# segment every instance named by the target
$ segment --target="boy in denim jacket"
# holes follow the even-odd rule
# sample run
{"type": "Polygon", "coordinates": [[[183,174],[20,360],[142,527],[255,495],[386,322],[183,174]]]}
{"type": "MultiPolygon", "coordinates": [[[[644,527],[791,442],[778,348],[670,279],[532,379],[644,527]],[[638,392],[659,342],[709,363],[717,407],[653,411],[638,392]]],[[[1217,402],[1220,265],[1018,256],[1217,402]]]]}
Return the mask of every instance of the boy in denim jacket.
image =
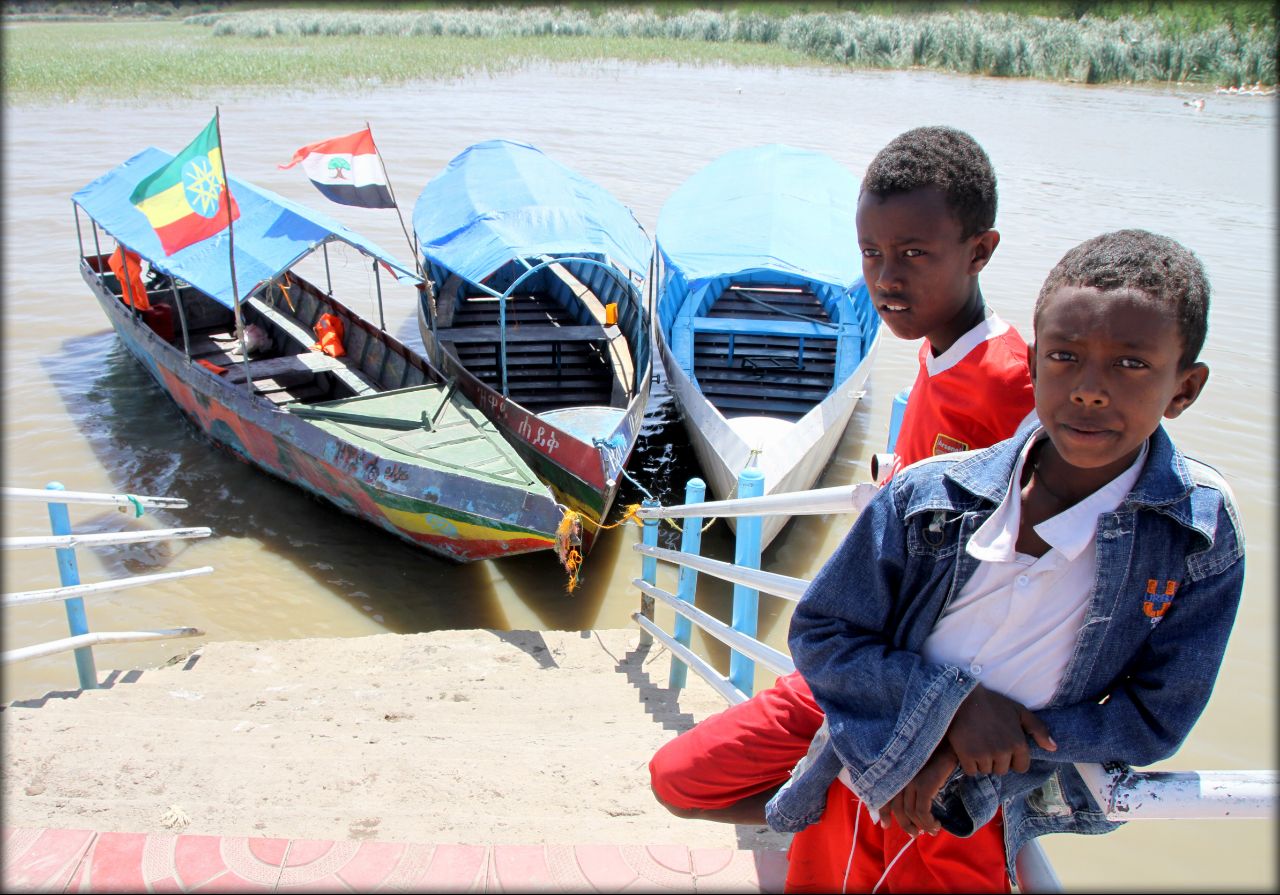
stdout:
{"type": "Polygon", "coordinates": [[[923,866],[912,846],[918,833],[970,836],[1002,814],[1006,892],[1018,850],[1033,837],[1052,832],[1102,833],[1113,829],[1073,765],[1076,761],[1146,765],[1175,753],[1208,701],[1242,593],[1244,541],[1229,488],[1214,470],[1179,453],[1161,425],[1195,402],[1209,374],[1197,358],[1206,333],[1209,287],[1199,259],[1172,239],[1128,229],[1096,237],[1071,250],[1050,273],[1035,304],[1032,372],[1039,423],[990,448],[929,458],[899,472],[869,505],[795,608],[789,636],[791,654],[827,717],[809,753],[765,811],[773,829],[794,832],[787,890],[946,890],[954,869],[923,866]],[[853,600],[848,581],[860,582],[853,600]]]}

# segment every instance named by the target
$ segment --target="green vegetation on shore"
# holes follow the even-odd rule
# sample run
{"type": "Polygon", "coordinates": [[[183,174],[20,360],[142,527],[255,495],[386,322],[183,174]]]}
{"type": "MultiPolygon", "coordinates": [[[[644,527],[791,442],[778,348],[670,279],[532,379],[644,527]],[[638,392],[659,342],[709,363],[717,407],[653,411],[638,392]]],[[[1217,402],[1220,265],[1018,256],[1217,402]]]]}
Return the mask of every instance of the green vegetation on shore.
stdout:
{"type": "Polygon", "coordinates": [[[1179,0],[1085,0],[1016,4],[991,0],[985,3],[696,3],[515,5],[423,3],[381,11],[339,3],[273,7],[267,4],[208,3],[201,14],[169,3],[139,2],[123,9],[134,14],[84,21],[105,3],[19,3],[8,8],[4,38],[4,88],[8,101],[70,99],[83,96],[194,95],[210,87],[311,87],[442,79],[512,70],[536,62],[583,62],[610,58],[628,61],[779,66],[811,65],[885,69],[923,68],[937,71],[1095,83],[1188,83],[1222,87],[1276,84],[1276,32],[1272,4],[1262,2],[1190,3],[1179,0]]]}

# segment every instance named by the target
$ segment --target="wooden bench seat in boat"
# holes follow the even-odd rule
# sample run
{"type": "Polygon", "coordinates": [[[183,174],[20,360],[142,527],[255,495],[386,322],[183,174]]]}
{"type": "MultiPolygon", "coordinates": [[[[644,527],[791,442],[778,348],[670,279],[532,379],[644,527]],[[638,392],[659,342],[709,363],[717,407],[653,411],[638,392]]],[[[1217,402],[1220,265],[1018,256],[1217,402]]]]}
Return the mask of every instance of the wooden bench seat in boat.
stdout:
{"type": "MultiPolygon", "coordinates": [[[[289,355],[284,358],[273,358],[265,360],[284,360],[289,357],[298,358],[310,355],[320,357],[332,362],[321,369],[313,369],[313,372],[327,372],[349,387],[356,396],[376,393],[381,390],[369,378],[353,364],[341,358],[332,358],[320,352],[306,352],[298,355],[289,355]]],[[[261,315],[287,334],[291,338],[305,346],[309,346],[315,342],[315,334],[293,319],[255,296],[248,299],[248,303],[261,315]]],[[[264,361],[250,361],[251,371],[253,363],[260,363],[264,361]]],[[[303,363],[320,363],[312,360],[303,363]]],[[[273,375],[264,372],[264,376],[273,375]]],[[[256,380],[259,375],[253,374],[256,380]]]]}
{"type": "MultiPolygon", "coordinates": [[[[312,374],[322,372],[333,372],[346,369],[340,360],[319,352],[306,352],[301,354],[259,359],[250,359],[247,364],[249,377],[254,380],[282,378],[289,374],[312,374]]],[[[239,360],[234,360],[229,366],[224,377],[227,382],[243,382],[246,377],[245,364],[239,360]]]]}
{"type": "MultiPolygon", "coordinates": [[[[507,327],[505,337],[507,342],[602,341],[609,340],[618,334],[617,327],[604,327],[598,324],[564,326],[546,325],[531,325],[507,327]]],[[[438,330],[437,337],[442,340],[458,343],[498,343],[501,335],[501,328],[497,326],[469,326],[438,330]]]]}

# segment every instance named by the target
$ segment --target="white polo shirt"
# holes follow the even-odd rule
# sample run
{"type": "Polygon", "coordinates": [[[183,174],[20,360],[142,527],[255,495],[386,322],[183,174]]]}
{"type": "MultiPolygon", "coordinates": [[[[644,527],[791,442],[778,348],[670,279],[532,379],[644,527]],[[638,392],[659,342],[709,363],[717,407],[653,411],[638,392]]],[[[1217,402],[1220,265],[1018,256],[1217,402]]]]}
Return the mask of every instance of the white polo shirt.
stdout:
{"type": "Polygon", "coordinates": [[[986,687],[1007,696],[1035,711],[1048,703],[1060,685],[1077,641],[1091,593],[1096,564],[1095,540],[1098,516],[1115,510],[1137,482],[1148,453],[1146,443],[1130,467],[1084,500],[1035,526],[1034,531],[1051,548],[1040,558],[1015,551],[1021,516],[1021,475],[1032,446],[1047,437],[1042,428],[1023,448],[1002,503],[971,537],[965,551],[981,563],[961,590],[943,612],[922,647],[925,660],[965,668],[986,687]]]}

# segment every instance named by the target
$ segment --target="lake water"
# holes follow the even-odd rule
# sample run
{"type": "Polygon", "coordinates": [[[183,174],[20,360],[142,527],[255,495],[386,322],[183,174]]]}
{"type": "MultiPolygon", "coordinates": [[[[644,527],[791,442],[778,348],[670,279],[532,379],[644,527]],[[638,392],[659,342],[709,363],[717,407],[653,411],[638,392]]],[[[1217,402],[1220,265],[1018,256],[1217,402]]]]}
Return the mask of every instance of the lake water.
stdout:
{"type": "MultiPolygon", "coordinates": [[[[1186,452],[1215,463],[1235,488],[1249,542],[1246,594],[1215,694],[1199,725],[1167,769],[1247,769],[1275,767],[1275,245],[1275,100],[1209,95],[1202,112],[1183,104],[1194,95],[1178,89],[1092,87],[908,73],[837,72],[603,63],[585,67],[541,67],[509,75],[398,87],[341,85],[323,93],[236,92],[180,103],[122,101],[13,107],[4,110],[4,485],[38,488],[56,479],[73,489],[184,497],[190,509],[130,521],[112,511],[72,508],[78,531],[207,524],[210,539],[80,554],[82,580],[212,564],[217,574],[176,585],[94,598],[87,603],[91,626],[100,630],[197,625],[213,640],[346,636],[452,628],[569,629],[626,627],[637,606],[637,530],[628,524],[605,534],[587,560],[582,586],[571,597],[550,553],[459,567],[438,561],[216,451],[198,437],[120,345],[79,275],[71,193],[150,143],[175,153],[221,108],[224,151],[231,173],[328,213],[408,259],[396,214],[327,204],[298,170],[277,170],[299,145],[372,125],[407,219],[422,185],[467,144],[496,137],[525,140],[612,190],[652,234],[661,204],[684,179],[724,151],[756,143],[783,142],[828,153],[858,175],[887,140],[914,125],[949,124],[972,133],[990,154],[999,178],[1002,243],[982,279],[988,302],[1029,337],[1032,305],[1045,273],[1070,246],[1106,230],[1137,226],[1172,236],[1199,252],[1215,287],[1205,359],[1213,372],[1200,403],[1168,428],[1186,452]]],[[[1274,888],[1275,823],[1129,824],[1107,838],[1055,837],[1045,844],[1065,884],[1086,888],[1274,888]]],[[[883,448],[892,396],[912,381],[917,345],[885,338],[864,398],[820,486],[868,480],[868,455],[883,448]]],[[[630,472],[641,485],[669,503],[697,473],[674,410],[660,385],[630,472]]],[[[766,569],[810,577],[838,543],[851,518],[829,515],[795,520],[763,557],[766,569]]],[[[5,668],[3,700],[75,686],[74,662],[66,654],[5,668]]],[[[65,635],[62,607],[46,604],[6,613],[3,638],[7,649],[65,635]]],[[[54,558],[43,550],[5,556],[6,592],[55,585],[54,558]]],[[[97,648],[98,670],[159,664],[195,641],[97,648]]],[[[356,259],[333,257],[340,298],[376,321],[374,285],[356,259]]],[[[418,346],[411,291],[386,290],[387,326],[418,346]]],[[[3,511],[7,535],[47,533],[46,511],[39,504],[9,503],[3,511]]],[[[790,604],[762,596],[760,636],[782,646],[790,604]]],[[[732,544],[721,522],[704,536],[705,552],[731,559],[732,544]]],[[[699,596],[700,604],[727,618],[728,587],[699,596]]],[[[626,482],[618,505],[638,501],[639,490],[626,482]]]]}

